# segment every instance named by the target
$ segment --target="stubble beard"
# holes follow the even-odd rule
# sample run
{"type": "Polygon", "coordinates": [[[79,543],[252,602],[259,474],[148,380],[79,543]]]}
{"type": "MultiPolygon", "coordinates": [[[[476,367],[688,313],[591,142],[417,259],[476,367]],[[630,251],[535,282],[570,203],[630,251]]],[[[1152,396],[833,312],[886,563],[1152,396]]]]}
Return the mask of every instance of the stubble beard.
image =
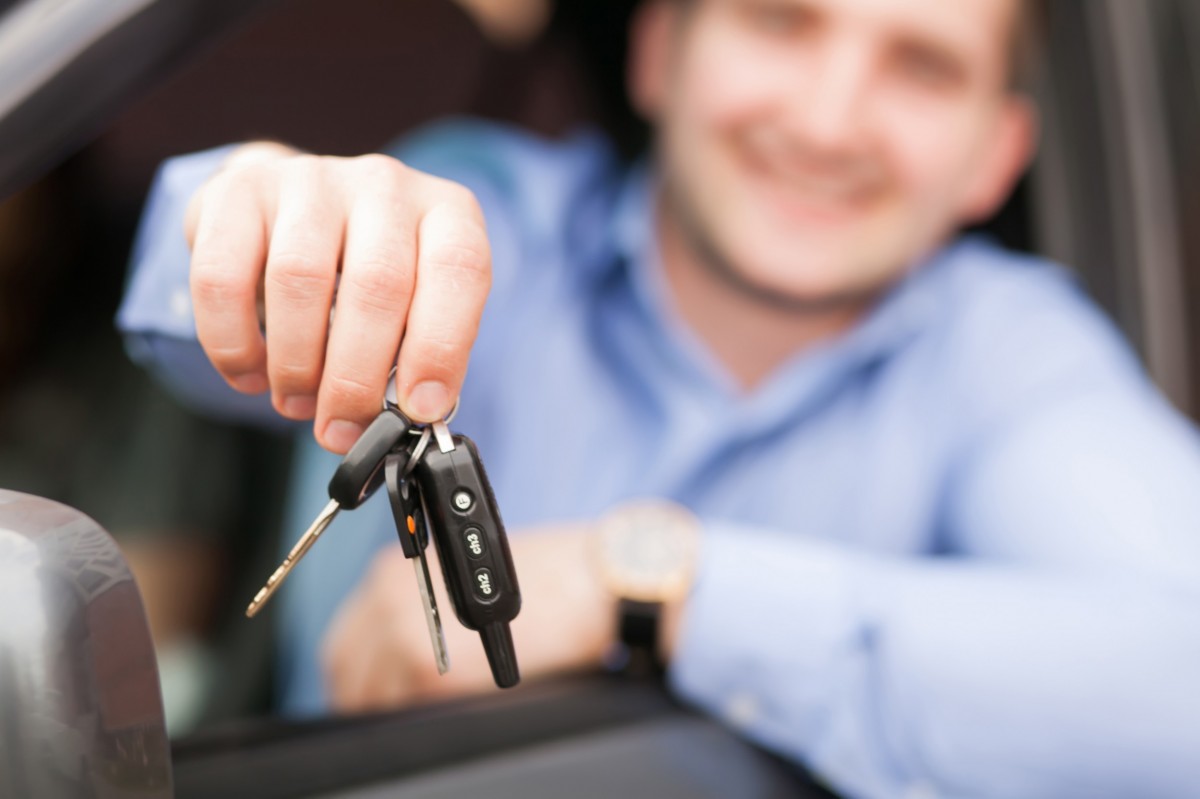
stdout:
{"type": "Polygon", "coordinates": [[[680,188],[677,181],[664,179],[662,211],[681,234],[685,245],[694,256],[695,261],[727,288],[743,299],[768,311],[790,315],[818,316],[862,312],[874,306],[899,280],[892,280],[880,285],[832,292],[818,296],[794,294],[764,283],[743,269],[718,246],[698,210],[686,191],[680,188]]]}

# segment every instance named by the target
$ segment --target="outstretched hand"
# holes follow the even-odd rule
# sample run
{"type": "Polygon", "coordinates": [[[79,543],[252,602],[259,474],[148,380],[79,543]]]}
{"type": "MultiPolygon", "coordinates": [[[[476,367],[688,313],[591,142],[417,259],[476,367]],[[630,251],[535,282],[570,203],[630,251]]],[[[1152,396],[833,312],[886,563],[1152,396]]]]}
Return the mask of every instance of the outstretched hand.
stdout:
{"type": "Polygon", "coordinates": [[[434,421],[449,412],[461,388],[491,280],[490,252],[482,213],[472,193],[459,185],[414,170],[383,154],[341,159],[301,154],[279,145],[254,143],[240,150],[194,195],[187,214],[186,233],[192,249],[191,286],[198,339],[217,370],[237,391],[254,394],[270,391],[275,410],[292,420],[314,419],[314,433],[321,446],[344,454],[376,414],[393,364],[397,367],[397,394],[401,408],[416,421],[434,421]]]}

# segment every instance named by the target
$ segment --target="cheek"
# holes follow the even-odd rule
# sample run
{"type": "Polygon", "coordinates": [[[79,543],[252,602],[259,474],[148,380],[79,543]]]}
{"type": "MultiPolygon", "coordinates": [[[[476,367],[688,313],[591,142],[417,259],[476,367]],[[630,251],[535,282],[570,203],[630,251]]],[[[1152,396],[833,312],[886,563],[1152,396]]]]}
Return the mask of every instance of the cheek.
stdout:
{"type": "Polygon", "coordinates": [[[936,206],[940,208],[954,207],[961,203],[973,171],[978,167],[979,114],[975,109],[909,100],[882,103],[877,114],[879,140],[886,142],[889,166],[900,190],[905,196],[906,201],[923,207],[936,206]]]}
{"type": "Polygon", "coordinates": [[[770,112],[773,103],[779,92],[778,77],[786,71],[769,57],[733,33],[717,29],[696,35],[678,64],[670,100],[676,120],[692,126],[689,134],[712,137],[719,136],[770,112]]]}

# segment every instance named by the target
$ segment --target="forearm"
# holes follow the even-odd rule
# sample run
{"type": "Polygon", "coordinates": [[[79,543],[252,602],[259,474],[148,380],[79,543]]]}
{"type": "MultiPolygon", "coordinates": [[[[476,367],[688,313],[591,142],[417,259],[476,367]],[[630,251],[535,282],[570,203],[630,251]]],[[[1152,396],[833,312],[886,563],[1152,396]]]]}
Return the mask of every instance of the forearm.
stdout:
{"type": "Polygon", "coordinates": [[[946,560],[876,557],[857,550],[750,530],[723,530],[709,534],[703,573],[686,610],[672,666],[672,684],[683,695],[767,745],[805,762],[852,796],[897,796],[924,782],[944,796],[1185,796],[1200,786],[1200,769],[1190,755],[1200,744],[1200,677],[1192,667],[1200,648],[1200,594],[1159,590],[1143,582],[1114,585],[1110,580],[946,560]]]}

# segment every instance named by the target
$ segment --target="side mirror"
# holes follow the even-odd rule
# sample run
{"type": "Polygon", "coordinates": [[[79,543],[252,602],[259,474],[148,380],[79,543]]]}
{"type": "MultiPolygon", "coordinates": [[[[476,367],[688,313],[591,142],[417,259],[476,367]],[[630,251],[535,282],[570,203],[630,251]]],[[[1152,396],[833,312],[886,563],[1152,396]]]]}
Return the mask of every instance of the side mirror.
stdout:
{"type": "Polygon", "coordinates": [[[0,490],[0,799],[115,797],[170,799],[172,792],[171,762],[154,650],[139,590],[116,543],[97,523],[69,507],[41,498],[0,490]]]}

